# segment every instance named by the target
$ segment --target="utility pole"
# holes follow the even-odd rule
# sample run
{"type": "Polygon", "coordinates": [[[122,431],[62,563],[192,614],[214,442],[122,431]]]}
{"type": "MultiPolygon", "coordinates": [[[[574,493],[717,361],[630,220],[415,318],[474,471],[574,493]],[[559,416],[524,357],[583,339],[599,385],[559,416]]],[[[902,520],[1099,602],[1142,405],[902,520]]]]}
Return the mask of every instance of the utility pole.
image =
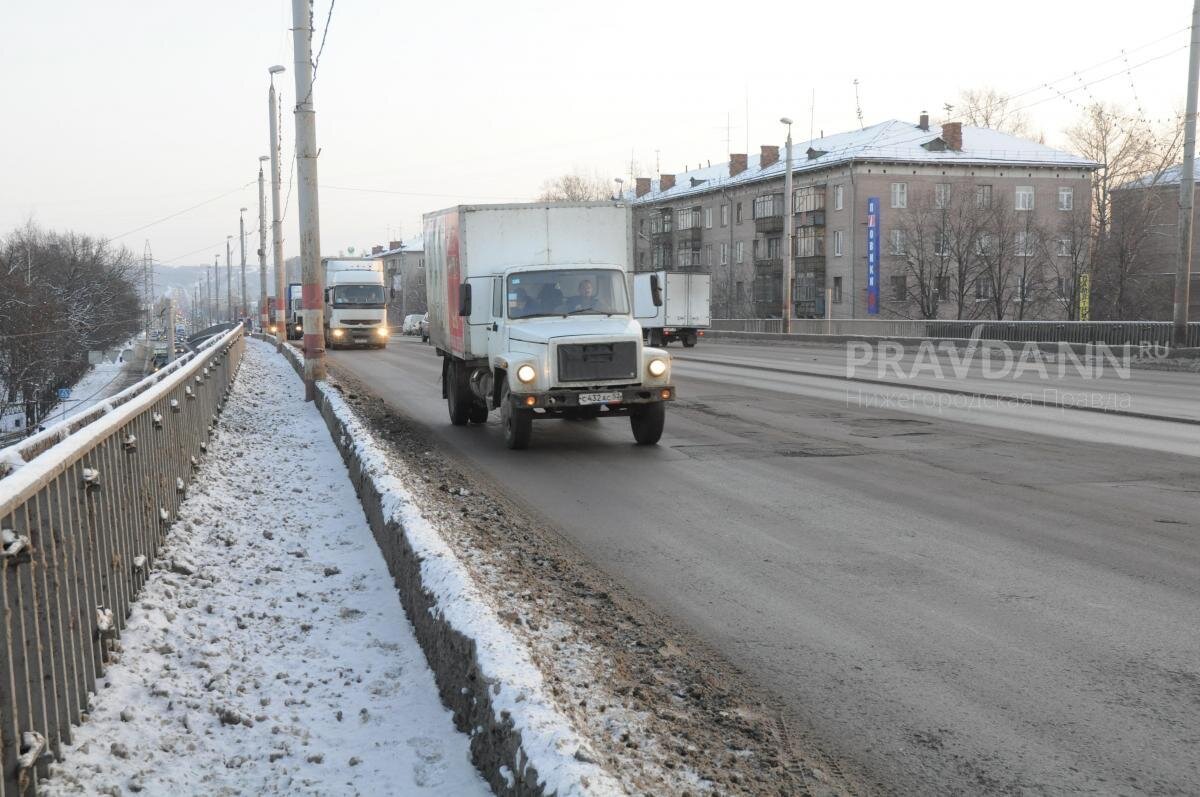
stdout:
{"type": "Polygon", "coordinates": [[[213,286],[212,305],[211,309],[212,315],[212,322],[214,325],[220,321],[220,311],[219,268],[219,254],[215,254],[213,268],[213,286]]]}
{"type": "Polygon", "coordinates": [[[244,214],[248,209],[243,207],[239,213],[240,249],[241,283],[241,289],[239,305],[240,311],[240,318],[246,318],[248,315],[248,306],[246,284],[246,261],[244,219],[244,214]]]}
{"type": "Polygon", "coordinates": [[[296,96],[295,115],[296,132],[295,137],[298,185],[300,240],[303,292],[303,320],[305,400],[310,401],[315,398],[315,382],[326,378],[323,339],[323,293],[320,269],[320,248],[316,134],[312,79],[311,41],[313,32],[309,3],[304,0],[292,0],[295,83],[296,96]]]}
{"type": "Polygon", "coordinates": [[[1194,0],[1186,104],[1184,151],[1180,184],[1179,214],[1180,256],[1177,268],[1174,296],[1173,331],[1173,342],[1176,347],[1183,347],[1187,345],[1188,320],[1193,231],[1194,179],[1196,136],[1197,92],[1200,75],[1200,0],[1194,0]]]}
{"type": "Polygon", "coordinates": [[[282,237],[280,147],[276,91],[273,83],[274,75],[286,70],[282,65],[276,65],[269,68],[271,79],[269,95],[269,112],[272,211],[272,243],[275,278],[277,345],[277,351],[282,352],[287,333],[287,304],[289,299],[286,295],[286,280],[282,237]]]}
{"type": "Polygon", "coordinates": [[[227,276],[227,322],[233,322],[234,318],[234,309],[232,293],[232,265],[231,244],[232,236],[227,236],[226,256],[227,276]]]}
{"type": "Polygon", "coordinates": [[[792,119],[785,117],[779,121],[787,126],[785,179],[784,184],[784,242],[787,249],[784,253],[782,274],[783,288],[782,316],[781,329],[782,333],[787,334],[791,331],[792,301],[792,285],[794,268],[794,220],[792,202],[793,186],[792,163],[792,119]]]}
{"type": "Polygon", "coordinates": [[[264,162],[269,160],[269,156],[259,156],[259,164],[258,183],[259,191],[259,245],[258,252],[260,275],[259,314],[260,332],[265,335],[269,325],[267,293],[266,258],[265,182],[263,167],[264,162]]]}
{"type": "Polygon", "coordinates": [[[173,290],[168,299],[166,324],[167,352],[167,362],[169,363],[175,359],[175,340],[176,308],[173,290]]]}

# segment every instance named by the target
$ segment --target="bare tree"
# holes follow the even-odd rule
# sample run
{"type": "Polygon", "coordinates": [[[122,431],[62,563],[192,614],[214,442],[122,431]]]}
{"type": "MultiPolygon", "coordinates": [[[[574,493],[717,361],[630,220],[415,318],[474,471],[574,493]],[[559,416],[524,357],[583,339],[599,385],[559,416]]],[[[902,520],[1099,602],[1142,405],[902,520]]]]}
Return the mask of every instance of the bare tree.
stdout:
{"type": "Polygon", "coordinates": [[[917,317],[927,319],[938,318],[941,295],[940,289],[944,287],[950,268],[949,234],[946,209],[927,196],[919,196],[900,215],[897,224],[893,226],[883,246],[890,255],[899,257],[908,305],[916,309],[917,317]]]}
{"type": "Polygon", "coordinates": [[[982,87],[962,90],[954,103],[949,104],[946,109],[948,118],[958,120],[970,126],[988,128],[1020,137],[1028,137],[1032,134],[1028,116],[1015,105],[1011,98],[992,87],[982,87]]]}
{"type": "Polygon", "coordinates": [[[574,202],[589,201],[599,201],[609,199],[613,196],[615,189],[614,184],[596,176],[588,176],[578,173],[571,173],[545,181],[538,197],[538,201],[570,201],[574,202]]]}

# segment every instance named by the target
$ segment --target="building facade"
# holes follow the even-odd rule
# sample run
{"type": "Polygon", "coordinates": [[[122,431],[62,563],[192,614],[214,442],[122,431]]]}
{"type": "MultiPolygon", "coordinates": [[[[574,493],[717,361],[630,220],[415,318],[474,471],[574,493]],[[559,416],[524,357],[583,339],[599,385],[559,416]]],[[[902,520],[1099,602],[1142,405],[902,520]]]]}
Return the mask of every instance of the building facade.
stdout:
{"type": "Polygon", "coordinates": [[[423,240],[420,236],[406,241],[392,241],[385,247],[378,245],[372,247],[372,256],[382,258],[384,262],[385,282],[391,289],[388,307],[388,324],[399,328],[407,314],[424,314],[427,310],[426,300],[423,240]]]}
{"type": "Polygon", "coordinates": [[[713,316],[727,318],[779,318],[782,313],[784,256],[793,257],[792,297],[795,317],[823,317],[828,309],[833,318],[1017,318],[1065,318],[1078,263],[1089,211],[1091,174],[1097,164],[1050,147],[990,130],[951,123],[931,127],[925,115],[915,124],[892,120],[871,127],[793,145],[793,196],[784,198],[785,153],[777,146],[762,146],[758,155],[732,154],[728,163],[656,179],[638,178],[628,197],[634,206],[635,270],[699,270],[713,274],[713,316]],[[877,302],[871,300],[868,267],[868,201],[878,202],[877,302]],[[791,252],[784,238],[784,213],[793,215],[794,229],[791,252]]]}

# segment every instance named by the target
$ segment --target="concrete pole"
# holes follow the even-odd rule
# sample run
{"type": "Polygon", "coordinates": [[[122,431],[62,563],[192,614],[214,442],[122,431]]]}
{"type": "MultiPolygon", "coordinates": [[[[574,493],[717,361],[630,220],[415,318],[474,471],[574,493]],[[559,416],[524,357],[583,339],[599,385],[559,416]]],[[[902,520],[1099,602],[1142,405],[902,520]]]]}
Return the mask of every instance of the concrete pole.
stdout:
{"type": "Polygon", "coordinates": [[[272,211],[272,243],[275,280],[277,341],[277,351],[281,352],[286,341],[287,325],[287,305],[285,265],[283,251],[281,208],[281,177],[277,98],[273,81],[273,76],[284,71],[285,67],[277,65],[270,68],[268,72],[272,75],[269,96],[269,111],[272,211]]]}
{"type": "Polygon", "coordinates": [[[220,317],[219,262],[219,255],[214,255],[213,275],[212,322],[214,325],[219,322],[220,317]]]}
{"type": "Polygon", "coordinates": [[[168,300],[166,323],[167,355],[167,362],[169,363],[175,359],[175,337],[176,315],[176,308],[174,294],[172,293],[168,300]]]}
{"type": "Polygon", "coordinates": [[[232,293],[232,257],[231,244],[232,236],[227,236],[226,259],[227,273],[226,310],[227,314],[226,319],[227,322],[232,322],[234,318],[234,309],[232,293]]]}
{"type": "Polygon", "coordinates": [[[1186,104],[1184,151],[1180,184],[1179,216],[1180,256],[1177,268],[1174,296],[1173,331],[1173,342],[1176,347],[1187,346],[1187,336],[1193,232],[1194,177],[1196,138],[1197,92],[1200,75],[1200,0],[1194,0],[1186,104]]]}
{"type": "Polygon", "coordinates": [[[786,249],[784,253],[782,278],[783,282],[783,295],[781,331],[785,334],[790,333],[792,312],[792,287],[794,268],[794,212],[792,196],[793,192],[791,119],[784,116],[781,120],[787,127],[785,176],[784,187],[784,241],[786,249]]]}
{"type": "Polygon", "coordinates": [[[267,292],[266,259],[266,218],[265,181],[263,167],[263,163],[268,160],[269,156],[260,156],[259,160],[260,164],[258,177],[259,197],[259,244],[258,253],[260,274],[259,321],[261,333],[266,334],[269,324],[267,292]]]}
{"type": "Polygon", "coordinates": [[[248,307],[246,277],[246,239],[244,225],[244,213],[248,208],[241,208],[239,214],[240,247],[241,287],[239,306],[239,318],[246,318],[248,315],[248,307]]]}
{"type": "Polygon", "coordinates": [[[311,58],[312,18],[307,0],[292,0],[296,103],[295,112],[300,242],[303,290],[303,332],[305,359],[304,370],[305,398],[310,401],[315,398],[315,382],[326,377],[323,337],[323,289],[320,268],[320,248],[317,153],[311,58]]]}

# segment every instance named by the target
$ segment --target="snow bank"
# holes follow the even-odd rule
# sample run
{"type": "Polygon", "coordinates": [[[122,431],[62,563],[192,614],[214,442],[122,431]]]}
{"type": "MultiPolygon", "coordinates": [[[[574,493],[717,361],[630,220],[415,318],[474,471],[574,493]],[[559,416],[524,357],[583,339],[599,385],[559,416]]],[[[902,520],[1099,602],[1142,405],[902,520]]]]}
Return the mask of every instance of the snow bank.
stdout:
{"type": "MultiPolygon", "coordinates": [[[[469,701],[455,712],[460,723],[484,710],[490,713],[490,730],[476,724],[473,745],[476,759],[497,792],[551,792],[560,796],[625,794],[619,783],[602,769],[595,754],[555,705],[527,648],[507,629],[445,540],[421,514],[403,482],[391,470],[403,466],[390,461],[349,406],[327,383],[318,383],[318,402],[355,481],[374,530],[397,579],[403,583],[405,566],[415,564],[420,574],[414,589],[405,595],[411,617],[420,603],[427,603],[426,613],[442,629],[423,628],[422,617],[413,617],[419,637],[441,680],[443,698],[453,701],[453,661],[440,669],[436,660],[444,647],[472,658],[459,691],[469,701]],[[457,650],[456,639],[466,639],[466,650],[457,650]],[[489,755],[491,763],[479,761],[489,755]]],[[[302,365],[299,354],[291,347],[285,348],[298,371],[302,365]]]]}
{"type": "Polygon", "coordinates": [[[469,737],[457,732],[393,587],[341,459],[316,409],[303,403],[288,364],[261,345],[251,342],[205,461],[183,504],[122,638],[118,662],[111,667],[84,723],[43,787],[43,794],[236,794],[483,795],[489,789],[471,762],[469,737]],[[305,456],[312,467],[296,468],[296,457],[305,456]]]}

